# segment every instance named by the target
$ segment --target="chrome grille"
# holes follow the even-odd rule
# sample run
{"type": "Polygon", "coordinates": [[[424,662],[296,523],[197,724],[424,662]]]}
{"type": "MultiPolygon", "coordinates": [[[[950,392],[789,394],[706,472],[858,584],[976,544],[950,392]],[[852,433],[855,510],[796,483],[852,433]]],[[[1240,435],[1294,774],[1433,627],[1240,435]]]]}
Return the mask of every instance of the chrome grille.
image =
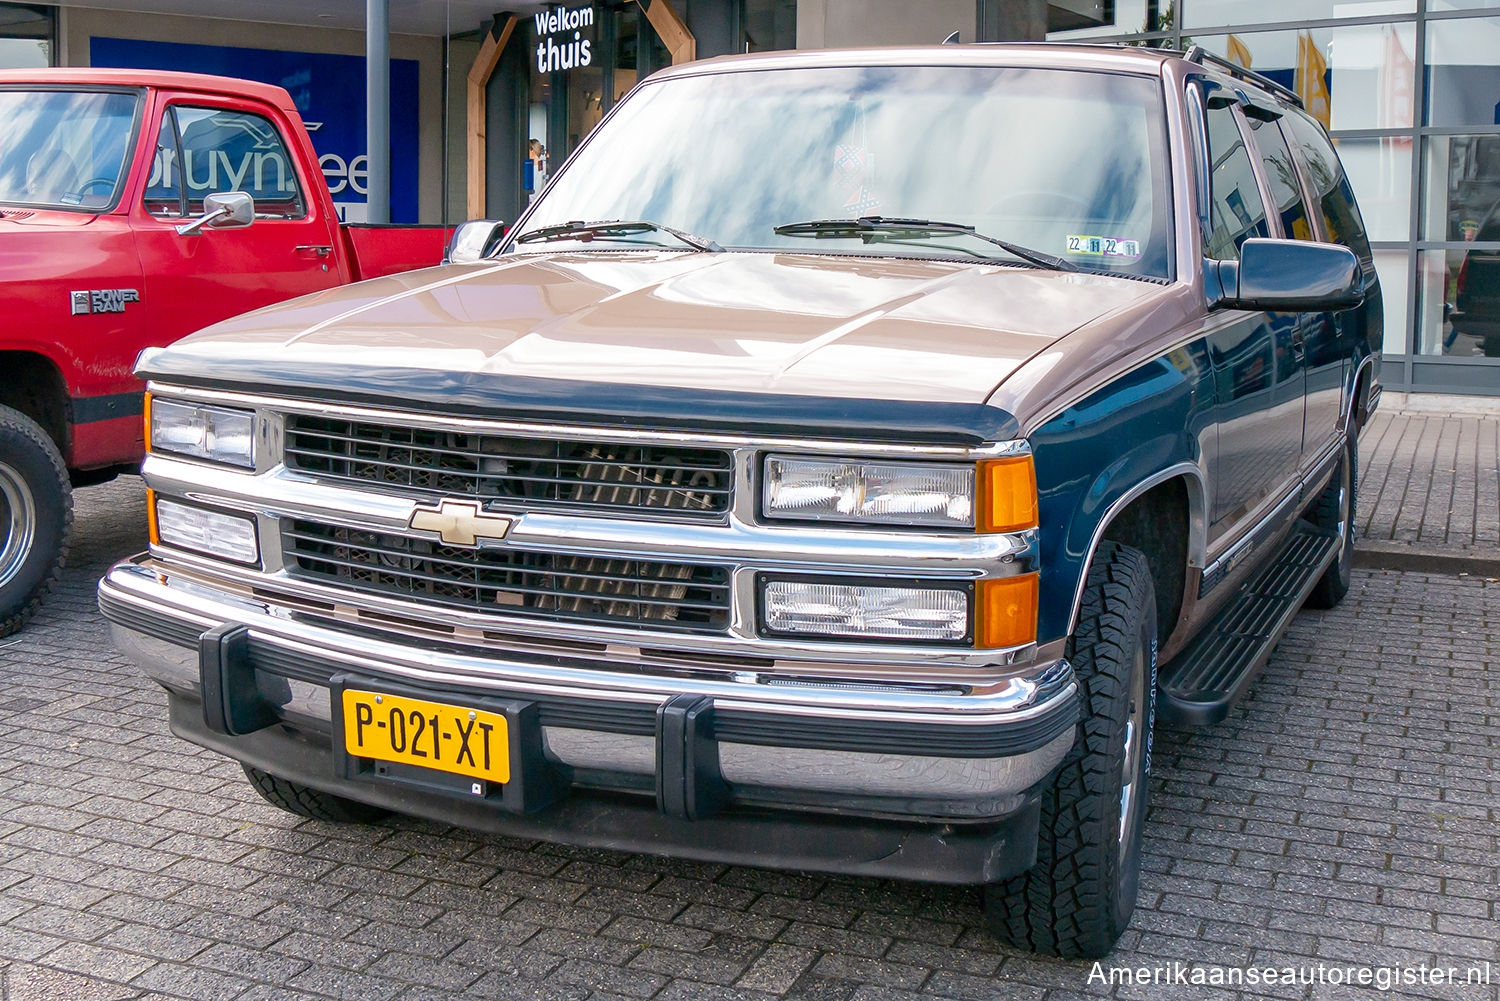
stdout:
{"type": "Polygon", "coordinates": [[[718,517],[728,511],[733,474],[730,452],[720,449],[471,433],[289,413],[286,418],[284,461],[288,468],[327,478],[396,487],[408,492],[482,501],[513,501],[530,509],[548,506],[583,508],[615,513],[645,511],[679,517],[718,517]]]}
{"type": "Polygon", "coordinates": [[[580,556],[514,549],[472,549],[444,543],[295,519],[283,525],[283,553],[287,572],[299,578],[335,583],[353,590],[468,610],[670,631],[721,631],[727,628],[730,602],[729,571],[725,567],[646,560],[580,556]]]}

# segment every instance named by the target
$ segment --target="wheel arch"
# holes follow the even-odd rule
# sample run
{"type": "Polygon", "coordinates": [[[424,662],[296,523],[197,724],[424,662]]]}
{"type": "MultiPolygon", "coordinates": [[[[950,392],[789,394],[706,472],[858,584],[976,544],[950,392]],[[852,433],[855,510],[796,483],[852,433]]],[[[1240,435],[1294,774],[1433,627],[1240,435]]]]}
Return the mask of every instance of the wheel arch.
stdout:
{"type": "Polygon", "coordinates": [[[1357,432],[1367,422],[1370,415],[1371,394],[1376,380],[1376,355],[1370,354],[1361,359],[1353,371],[1343,412],[1340,419],[1340,427],[1357,432]]]}
{"type": "Polygon", "coordinates": [[[10,378],[0,381],[0,404],[14,409],[35,421],[52,439],[60,454],[67,458],[72,452],[72,406],[67,384],[61,369],[53,359],[38,351],[21,349],[0,349],[0,370],[8,373],[10,378]]]}
{"type": "Polygon", "coordinates": [[[1090,534],[1073,595],[1068,622],[1069,635],[1076,629],[1087,583],[1088,570],[1105,540],[1120,542],[1144,553],[1152,569],[1152,577],[1157,593],[1159,642],[1165,647],[1177,625],[1191,570],[1202,570],[1206,560],[1208,500],[1207,484],[1199,465],[1183,460],[1146,476],[1121,492],[1107,507],[1090,534]]]}

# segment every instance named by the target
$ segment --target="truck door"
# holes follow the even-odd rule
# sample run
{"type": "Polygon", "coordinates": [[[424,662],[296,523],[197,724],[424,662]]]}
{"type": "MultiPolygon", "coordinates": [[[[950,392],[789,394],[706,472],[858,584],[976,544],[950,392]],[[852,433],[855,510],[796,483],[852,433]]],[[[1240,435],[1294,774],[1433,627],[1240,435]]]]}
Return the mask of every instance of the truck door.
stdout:
{"type": "Polygon", "coordinates": [[[1358,308],[1334,313],[1308,314],[1307,346],[1309,387],[1306,460],[1311,465],[1321,450],[1339,442],[1338,425],[1345,403],[1345,390],[1353,390],[1350,368],[1356,356],[1356,344],[1364,338],[1366,329],[1383,330],[1383,316],[1368,238],[1345,171],[1321,126],[1307,115],[1292,110],[1280,122],[1282,134],[1297,150],[1304,168],[1313,220],[1322,224],[1323,234],[1317,238],[1348,247],[1360,260],[1366,279],[1366,302],[1358,308]]]}
{"type": "MultiPolygon", "coordinates": [[[[1299,351],[1300,317],[1296,314],[1224,309],[1219,315],[1223,323],[1207,336],[1217,389],[1218,456],[1213,471],[1214,496],[1211,537],[1251,524],[1267,504],[1283,495],[1296,481],[1301,458],[1305,393],[1304,367],[1299,351]]],[[[1244,120],[1235,104],[1209,98],[1205,111],[1211,196],[1210,227],[1204,250],[1208,259],[1237,260],[1244,239],[1273,235],[1242,125],[1244,120]]]]}
{"type": "MultiPolygon", "coordinates": [[[[1303,469],[1315,463],[1336,440],[1343,381],[1343,367],[1330,312],[1297,313],[1292,351],[1306,374],[1306,400],[1300,464],[1303,469]]],[[[1312,242],[1319,238],[1310,215],[1297,168],[1276,116],[1246,117],[1274,208],[1273,221],[1279,225],[1278,237],[1312,242]]]]}
{"type": "Polygon", "coordinates": [[[131,216],[144,273],[144,300],[155,328],[153,343],[166,344],[208,324],[259,307],[340,284],[344,268],[335,220],[322,212],[326,199],[312,197],[322,176],[309,176],[285,139],[284,126],[258,105],[241,105],[195,95],[160,102],[154,127],[158,142],[149,177],[131,216]],[[245,191],[255,200],[255,220],[250,226],[236,229],[203,227],[188,235],[179,234],[175,227],[200,215],[206,194],[245,191]]]}

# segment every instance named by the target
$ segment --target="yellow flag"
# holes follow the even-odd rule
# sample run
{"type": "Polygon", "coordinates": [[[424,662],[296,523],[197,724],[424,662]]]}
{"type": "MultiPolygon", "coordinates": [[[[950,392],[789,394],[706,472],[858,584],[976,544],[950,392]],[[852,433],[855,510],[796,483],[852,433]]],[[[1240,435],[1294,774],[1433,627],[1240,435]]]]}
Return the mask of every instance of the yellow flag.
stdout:
{"type": "Polygon", "coordinates": [[[1331,100],[1326,78],[1327,62],[1308,31],[1299,34],[1297,64],[1295,76],[1295,89],[1307,111],[1327,128],[1331,121],[1331,100]]]}
{"type": "Polygon", "coordinates": [[[1247,46],[1235,34],[1229,34],[1227,41],[1227,57],[1230,61],[1243,68],[1250,69],[1252,62],[1252,56],[1247,46]]]}

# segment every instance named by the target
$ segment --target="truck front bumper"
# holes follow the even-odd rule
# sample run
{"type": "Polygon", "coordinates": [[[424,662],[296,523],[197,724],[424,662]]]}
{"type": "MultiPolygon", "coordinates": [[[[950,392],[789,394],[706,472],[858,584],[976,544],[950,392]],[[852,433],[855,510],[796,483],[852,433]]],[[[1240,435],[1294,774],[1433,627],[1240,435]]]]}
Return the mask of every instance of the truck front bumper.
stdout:
{"type": "Polygon", "coordinates": [[[733,863],[965,884],[994,882],[1031,866],[1035,855],[1039,792],[1073,744],[1079,712],[1077,687],[1066,661],[1042,663],[981,693],[889,685],[784,685],[698,672],[653,676],[564,657],[516,657],[502,650],[440,645],[307,616],[170,571],[145,556],[117,564],[99,584],[99,603],[120,649],[169,692],[172,728],[178,735],[272,774],[347,798],[475,829],[600,847],[733,863]],[[505,712],[512,721],[513,780],[499,792],[424,769],[375,767],[344,752],[337,692],[346,685],[505,712]]]}

